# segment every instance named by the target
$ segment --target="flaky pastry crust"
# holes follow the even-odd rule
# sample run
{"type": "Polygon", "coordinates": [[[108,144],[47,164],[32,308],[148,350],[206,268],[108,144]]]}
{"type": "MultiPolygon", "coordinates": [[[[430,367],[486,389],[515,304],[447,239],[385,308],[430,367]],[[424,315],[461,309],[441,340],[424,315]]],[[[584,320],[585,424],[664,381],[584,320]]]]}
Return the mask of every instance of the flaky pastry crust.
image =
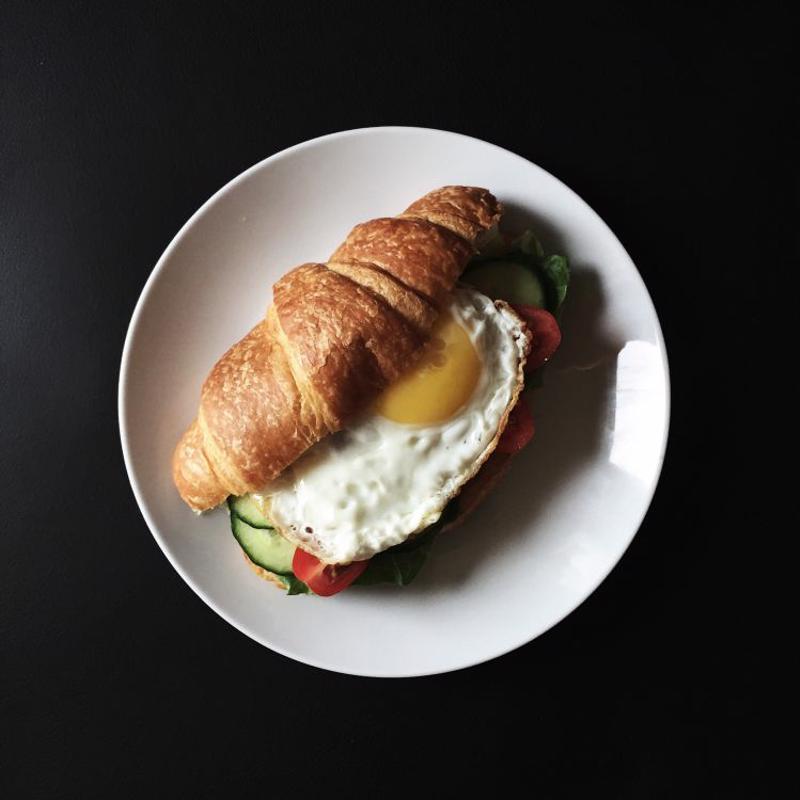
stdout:
{"type": "Polygon", "coordinates": [[[190,507],[201,512],[221,504],[229,494],[238,495],[261,489],[321,438],[340,429],[411,365],[420,353],[440,309],[447,305],[455,283],[474,252],[476,239],[499,221],[501,205],[488,190],[473,187],[447,186],[426,194],[397,217],[376,219],[356,226],[326,264],[304,264],[289,272],[273,286],[274,302],[263,319],[216,363],[202,386],[199,413],[179,442],[172,457],[173,478],[180,495],[190,507]]]}

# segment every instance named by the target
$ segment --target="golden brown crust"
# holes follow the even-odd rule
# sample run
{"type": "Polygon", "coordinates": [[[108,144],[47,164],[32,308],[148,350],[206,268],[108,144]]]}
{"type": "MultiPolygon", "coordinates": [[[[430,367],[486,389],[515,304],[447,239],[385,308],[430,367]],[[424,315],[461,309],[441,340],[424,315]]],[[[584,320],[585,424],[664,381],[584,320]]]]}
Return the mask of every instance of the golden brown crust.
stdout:
{"type": "Polygon", "coordinates": [[[173,454],[172,466],[173,480],[180,494],[190,507],[197,509],[211,507],[221,504],[228,495],[213,470],[204,452],[203,446],[204,438],[196,419],[184,433],[173,454]]]}
{"type": "Polygon", "coordinates": [[[497,200],[486,190],[475,187],[446,186],[433,191],[411,204],[401,216],[410,218],[423,219],[447,228],[464,238],[473,241],[484,231],[492,227],[498,221],[497,200]]]}
{"type": "Polygon", "coordinates": [[[294,459],[297,448],[310,446],[315,440],[316,420],[304,404],[284,351],[269,324],[263,321],[229,350],[211,371],[202,388],[198,423],[203,435],[203,449],[226,494],[245,494],[253,485],[261,485],[263,474],[276,474],[294,459]],[[270,447],[263,446],[268,439],[270,447]]]}
{"type": "Polygon", "coordinates": [[[377,219],[356,226],[344,242],[331,257],[330,262],[357,262],[375,265],[384,270],[438,308],[446,304],[454,285],[474,251],[471,242],[443,227],[423,220],[397,217],[377,219]]]}
{"type": "Polygon", "coordinates": [[[357,226],[326,264],[304,264],[282,277],[274,287],[274,303],[265,318],[217,362],[203,385],[198,416],[177,445],[173,458],[173,479],[183,499],[195,510],[206,510],[220,504],[228,494],[241,494],[259,489],[316,442],[340,428],[415,361],[439,310],[447,301],[455,283],[474,250],[474,238],[497,222],[502,208],[488,191],[471,187],[443,187],[416,201],[401,217],[374,220],[357,226]]]}
{"type": "Polygon", "coordinates": [[[323,414],[323,421],[329,432],[337,430],[363,407],[365,398],[374,398],[407,367],[424,342],[422,335],[381,299],[349,278],[320,264],[307,264],[293,270],[274,286],[274,305],[279,324],[286,337],[286,349],[295,378],[307,394],[315,395],[323,414]]]}
{"type": "Polygon", "coordinates": [[[374,265],[338,262],[329,262],[328,268],[346,277],[380,297],[418,331],[423,334],[431,329],[438,313],[436,308],[383,269],[374,265]]]}

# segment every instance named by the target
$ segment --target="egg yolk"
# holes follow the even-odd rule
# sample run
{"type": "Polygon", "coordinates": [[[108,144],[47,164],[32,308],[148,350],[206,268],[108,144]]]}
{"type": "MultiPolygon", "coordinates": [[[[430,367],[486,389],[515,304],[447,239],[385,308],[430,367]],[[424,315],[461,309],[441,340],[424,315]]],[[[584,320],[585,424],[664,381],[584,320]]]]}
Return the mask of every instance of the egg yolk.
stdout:
{"type": "Polygon", "coordinates": [[[411,370],[388,388],[378,399],[375,410],[381,415],[395,422],[406,424],[431,424],[447,420],[466,403],[472,394],[480,376],[481,364],[479,357],[467,333],[449,313],[445,312],[438,318],[424,352],[420,359],[411,370]]]}

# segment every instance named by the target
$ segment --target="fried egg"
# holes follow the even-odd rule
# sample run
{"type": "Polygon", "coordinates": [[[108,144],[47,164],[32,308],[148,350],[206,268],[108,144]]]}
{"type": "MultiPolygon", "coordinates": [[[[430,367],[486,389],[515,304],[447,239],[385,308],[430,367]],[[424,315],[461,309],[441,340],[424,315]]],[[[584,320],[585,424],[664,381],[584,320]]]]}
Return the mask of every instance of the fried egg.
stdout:
{"type": "Polygon", "coordinates": [[[388,388],[368,411],[346,428],[320,441],[253,498],[284,536],[325,563],[345,563],[366,559],[399,543],[436,522],[448,502],[475,473],[494,448],[522,384],[522,369],[528,345],[525,326],[507,305],[496,303],[471,288],[459,285],[448,308],[440,314],[425,351],[412,370],[388,388]]]}

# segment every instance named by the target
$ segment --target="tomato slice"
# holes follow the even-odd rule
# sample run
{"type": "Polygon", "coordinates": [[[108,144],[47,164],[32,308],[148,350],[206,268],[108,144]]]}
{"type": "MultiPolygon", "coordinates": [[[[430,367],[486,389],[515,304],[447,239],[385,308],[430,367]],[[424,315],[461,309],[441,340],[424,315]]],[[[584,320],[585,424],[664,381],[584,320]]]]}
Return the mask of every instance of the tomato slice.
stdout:
{"type": "Polygon", "coordinates": [[[533,417],[529,408],[524,399],[520,398],[510,413],[506,426],[498,442],[496,451],[501,453],[514,454],[522,450],[531,440],[535,432],[533,417]]]}
{"type": "Polygon", "coordinates": [[[540,367],[550,359],[560,345],[562,336],[558,323],[552,314],[544,309],[528,305],[512,304],[513,308],[525,322],[533,335],[532,345],[525,367],[526,371],[531,371],[540,367]]]}
{"type": "Polygon", "coordinates": [[[331,565],[325,564],[312,555],[298,547],[294,554],[292,567],[296,577],[306,583],[315,594],[322,596],[331,596],[341,591],[347,587],[363,573],[369,562],[368,560],[353,562],[347,565],[331,565]]]}

